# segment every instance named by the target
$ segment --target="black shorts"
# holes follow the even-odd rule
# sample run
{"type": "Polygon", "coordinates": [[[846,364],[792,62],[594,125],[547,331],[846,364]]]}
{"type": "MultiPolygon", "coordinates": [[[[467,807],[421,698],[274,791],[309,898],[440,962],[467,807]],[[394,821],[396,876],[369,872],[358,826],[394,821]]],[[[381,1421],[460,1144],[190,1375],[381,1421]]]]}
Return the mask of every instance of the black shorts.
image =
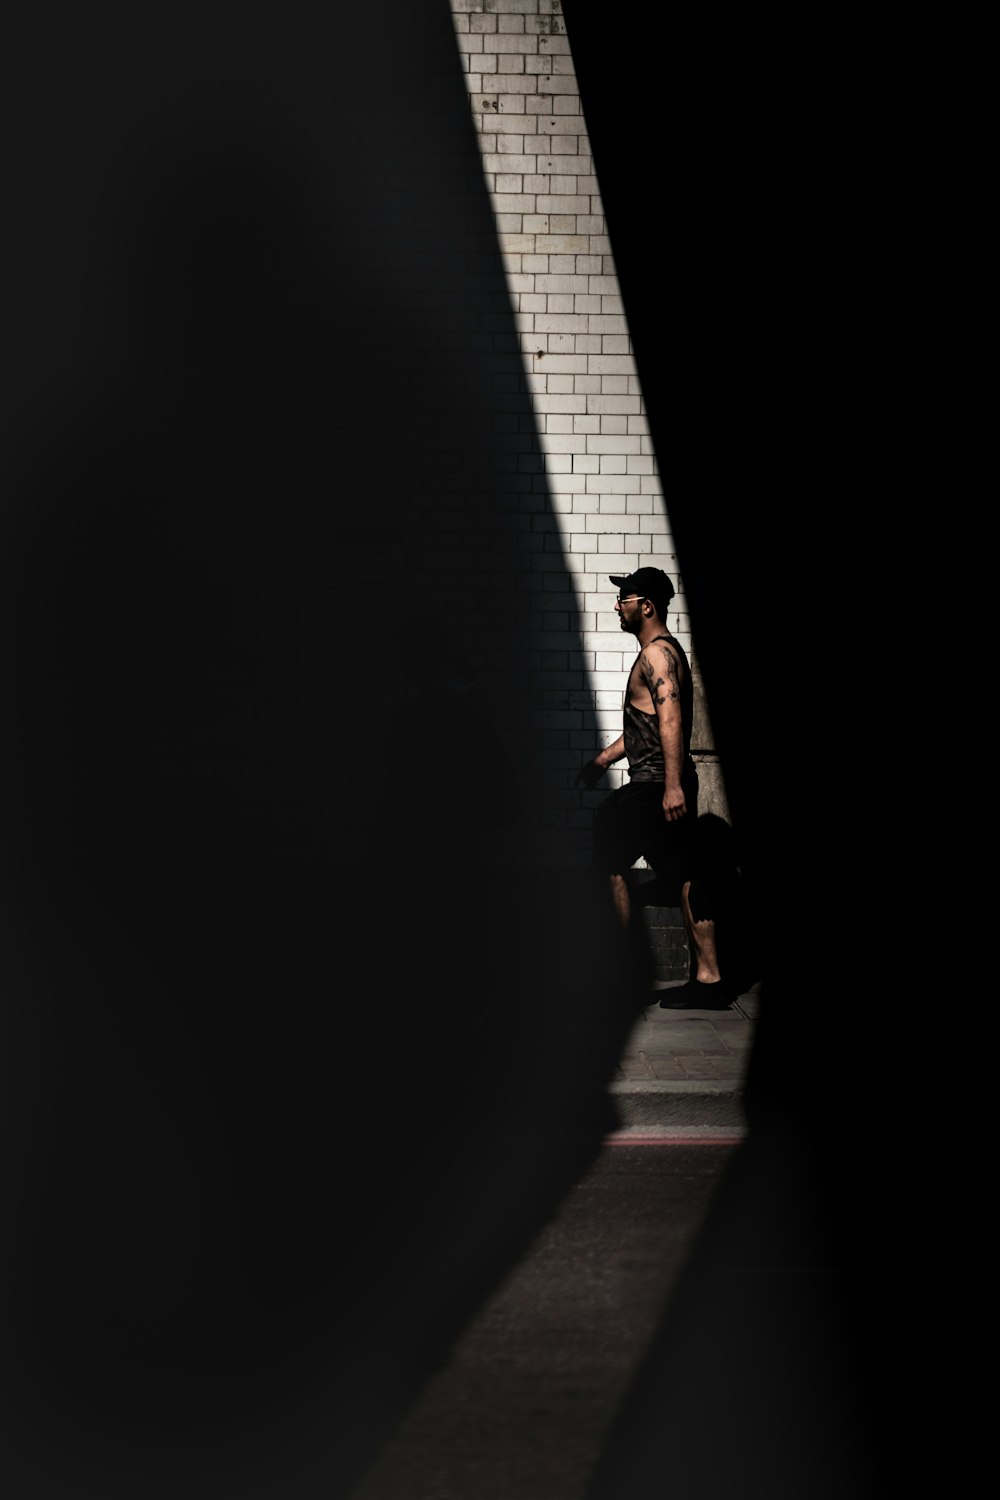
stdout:
{"type": "Polygon", "coordinates": [[[693,832],[696,816],[694,799],[688,793],[688,810],[683,818],[669,823],[662,812],[663,786],[661,782],[646,781],[626,783],[610,793],[596,811],[593,826],[592,865],[606,874],[626,874],[641,855],[665,885],[673,889],[679,903],[681,886],[693,875],[693,832]]]}

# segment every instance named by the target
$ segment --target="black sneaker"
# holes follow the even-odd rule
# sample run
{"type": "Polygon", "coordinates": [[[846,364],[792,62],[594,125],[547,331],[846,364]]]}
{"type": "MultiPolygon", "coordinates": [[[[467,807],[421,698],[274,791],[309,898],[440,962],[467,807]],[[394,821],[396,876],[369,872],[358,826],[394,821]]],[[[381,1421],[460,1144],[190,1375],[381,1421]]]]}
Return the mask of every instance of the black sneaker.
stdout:
{"type": "Polygon", "coordinates": [[[737,997],[731,986],[723,979],[713,982],[704,982],[692,977],[683,985],[674,987],[664,992],[658,1003],[660,1008],[681,1009],[699,1009],[720,1010],[729,1009],[737,997]]]}

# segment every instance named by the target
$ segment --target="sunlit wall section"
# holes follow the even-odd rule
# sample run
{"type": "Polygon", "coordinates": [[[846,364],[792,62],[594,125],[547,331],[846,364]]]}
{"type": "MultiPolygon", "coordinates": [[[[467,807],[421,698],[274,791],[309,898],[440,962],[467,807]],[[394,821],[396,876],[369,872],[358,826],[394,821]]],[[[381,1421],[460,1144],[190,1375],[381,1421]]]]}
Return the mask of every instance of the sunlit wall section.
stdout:
{"type": "MultiPolygon", "coordinates": [[[[542,470],[533,477],[558,521],[561,556],[552,558],[553,568],[569,568],[579,603],[587,679],[577,689],[594,705],[600,744],[608,743],[620,733],[623,675],[635,653],[634,640],[621,634],[608,575],[649,563],[666,569],[678,590],[669,624],[689,651],[691,647],[687,609],[605,221],[559,0],[450,0],[511,297],[542,456],[542,470]]],[[[604,785],[620,784],[625,771],[614,767],[604,785]]]]}

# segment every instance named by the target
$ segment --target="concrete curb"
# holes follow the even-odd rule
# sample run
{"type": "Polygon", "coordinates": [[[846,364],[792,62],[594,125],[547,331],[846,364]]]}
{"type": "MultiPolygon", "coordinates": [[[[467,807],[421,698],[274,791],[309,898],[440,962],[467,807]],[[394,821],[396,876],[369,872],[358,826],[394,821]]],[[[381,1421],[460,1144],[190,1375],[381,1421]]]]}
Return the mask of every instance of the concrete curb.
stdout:
{"type": "Polygon", "coordinates": [[[675,1129],[708,1128],[742,1132],[746,1127],[741,1088],[725,1082],[648,1080],[617,1082],[610,1085],[608,1091],[623,1129],[675,1129]]]}

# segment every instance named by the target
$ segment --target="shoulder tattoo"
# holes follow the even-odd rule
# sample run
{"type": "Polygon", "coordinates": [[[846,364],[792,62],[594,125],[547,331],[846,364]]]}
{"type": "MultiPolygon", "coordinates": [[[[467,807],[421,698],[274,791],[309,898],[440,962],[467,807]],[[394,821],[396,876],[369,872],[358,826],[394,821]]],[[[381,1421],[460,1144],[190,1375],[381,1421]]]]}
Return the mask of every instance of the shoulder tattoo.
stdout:
{"type": "Polygon", "coordinates": [[[666,646],[662,650],[663,661],[654,665],[648,652],[644,654],[641,666],[642,674],[654,704],[678,701],[680,697],[679,665],[675,653],[666,646]]]}

